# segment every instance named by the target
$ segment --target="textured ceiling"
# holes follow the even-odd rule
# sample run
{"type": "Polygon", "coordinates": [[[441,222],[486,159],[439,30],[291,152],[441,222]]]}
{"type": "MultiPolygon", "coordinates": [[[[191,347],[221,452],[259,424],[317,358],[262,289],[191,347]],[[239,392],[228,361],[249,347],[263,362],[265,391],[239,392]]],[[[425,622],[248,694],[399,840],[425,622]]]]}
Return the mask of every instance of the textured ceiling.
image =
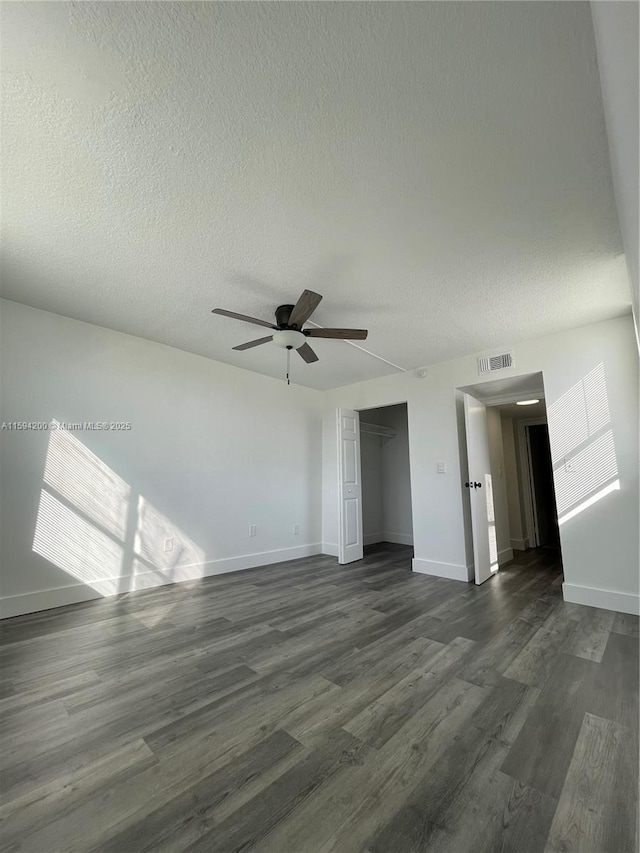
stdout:
{"type": "MultiPolygon", "coordinates": [[[[210,314],[218,306],[270,320],[278,303],[294,301],[304,286],[325,295],[313,318],[318,324],[369,327],[368,349],[406,369],[626,313],[630,297],[613,196],[590,11],[587,3],[12,3],[2,5],[3,292],[10,299],[168,344],[273,376],[283,375],[284,352],[271,345],[236,354],[231,346],[261,336],[261,329],[210,314]]],[[[325,389],[395,371],[391,367],[340,341],[317,341],[318,363],[307,365],[295,358],[293,381],[325,389]]]]}

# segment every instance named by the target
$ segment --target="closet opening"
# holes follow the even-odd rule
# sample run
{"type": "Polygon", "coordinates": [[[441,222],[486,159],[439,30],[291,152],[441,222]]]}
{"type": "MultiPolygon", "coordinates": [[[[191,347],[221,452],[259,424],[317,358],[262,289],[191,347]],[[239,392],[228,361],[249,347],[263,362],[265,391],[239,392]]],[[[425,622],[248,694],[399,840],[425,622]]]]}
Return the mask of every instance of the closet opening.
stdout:
{"type": "Polygon", "coordinates": [[[372,409],[360,410],[360,443],[362,502],[363,547],[365,556],[377,553],[395,553],[404,560],[413,557],[413,535],[409,444],[407,404],[401,403],[372,409]]]}

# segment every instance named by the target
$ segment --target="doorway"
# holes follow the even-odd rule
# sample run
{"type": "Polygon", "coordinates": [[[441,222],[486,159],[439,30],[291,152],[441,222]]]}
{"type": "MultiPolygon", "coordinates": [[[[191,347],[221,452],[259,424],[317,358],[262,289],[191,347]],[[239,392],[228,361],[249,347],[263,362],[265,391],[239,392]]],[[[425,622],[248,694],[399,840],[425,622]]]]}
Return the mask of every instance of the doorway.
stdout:
{"type": "Polygon", "coordinates": [[[527,406],[520,406],[516,403],[504,404],[491,407],[498,414],[504,465],[504,494],[507,508],[508,536],[504,534],[502,538],[509,541],[509,545],[513,552],[529,550],[540,547],[559,548],[560,542],[551,453],[548,430],[545,398],[541,397],[538,403],[527,406]]]}
{"type": "Polygon", "coordinates": [[[362,489],[362,517],[364,554],[382,550],[400,551],[404,556],[413,556],[413,534],[407,403],[399,404],[360,411],[360,450],[362,489]]]}
{"type": "Polygon", "coordinates": [[[467,551],[473,562],[475,583],[482,583],[524,551],[536,548],[552,548],[559,552],[560,543],[542,373],[493,381],[458,389],[465,412],[464,428],[461,432],[461,454],[468,462],[468,479],[463,490],[463,500],[466,506],[466,522],[467,551]]]}

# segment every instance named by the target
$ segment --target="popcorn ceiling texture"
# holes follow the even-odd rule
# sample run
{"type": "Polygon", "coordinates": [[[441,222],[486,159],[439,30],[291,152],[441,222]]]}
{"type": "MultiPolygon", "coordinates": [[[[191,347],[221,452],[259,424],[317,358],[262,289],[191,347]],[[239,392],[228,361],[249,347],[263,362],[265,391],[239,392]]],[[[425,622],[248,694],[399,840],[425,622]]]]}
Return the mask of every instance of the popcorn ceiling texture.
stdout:
{"type": "MultiPolygon", "coordinates": [[[[209,314],[216,305],[270,320],[278,303],[294,301],[305,286],[325,295],[313,319],[320,324],[369,327],[367,348],[407,369],[627,313],[630,297],[613,196],[590,11],[588,3],[82,3],[5,3],[2,9],[3,295],[10,299],[164,343],[273,376],[283,376],[285,353],[270,345],[237,354],[230,347],[261,336],[260,329],[209,314]]],[[[342,342],[317,341],[318,364],[294,363],[293,381],[322,389],[383,375],[394,370],[342,342]]]]}

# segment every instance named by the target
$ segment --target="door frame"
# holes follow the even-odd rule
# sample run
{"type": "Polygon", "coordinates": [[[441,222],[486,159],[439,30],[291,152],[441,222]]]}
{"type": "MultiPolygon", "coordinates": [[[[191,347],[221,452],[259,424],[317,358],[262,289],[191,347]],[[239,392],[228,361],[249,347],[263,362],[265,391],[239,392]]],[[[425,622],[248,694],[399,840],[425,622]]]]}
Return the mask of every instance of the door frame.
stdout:
{"type": "MultiPolygon", "coordinates": [[[[338,483],[337,496],[338,520],[338,535],[337,552],[339,561],[344,552],[344,526],[342,516],[342,494],[341,487],[342,467],[340,441],[340,412],[347,408],[343,406],[336,408],[336,415],[335,422],[336,428],[337,464],[338,483]]],[[[402,399],[392,402],[382,403],[375,405],[370,405],[350,410],[357,412],[358,416],[363,412],[375,409],[382,409],[405,404],[407,412],[407,439],[409,447],[409,482],[411,498],[412,528],[415,532],[415,526],[413,492],[413,467],[411,463],[411,434],[409,414],[409,400],[402,399]]],[[[360,511],[358,515],[359,533],[360,541],[364,543],[362,513],[362,496],[361,494],[360,511]]],[[[359,470],[358,478],[361,478],[361,441],[359,441],[357,466],[359,470]]],[[[341,561],[340,565],[350,565],[341,561]]]]}
{"type": "MultiPolygon", "coordinates": [[[[547,406],[547,397],[543,369],[529,373],[517,374],[495,380],[489,377],[464,386],[456,386],[454,391],[475,396],[488,407],[498,406],[517,402],[523,398],[523,394],[528,397],[535,397],[545,401],[545,410],[547,406]],[[532,378],[539,378],[538,387],[533,387],[525,392],[521,389],[515,390],[509,387],[510,380],[532,378]],[[493,385],[492,393],[482,394],[483,385],[493,385]],[[495,388],[500,384],[502,379],[506,382],[502,389],[495,388]]],[[[533,520],[532,479],[529,469],[528,453],[526,449],[527,435],[524,429],[524,424],[548,424],[548,418],[525,417],[514,419],[514,436],[515,442],[517,475],[522,511],[523,537],[526,547],[534,547],[533,520]]],[[[464,495],[465,490],[461,483],[463,507],[468,499],[470,517],[470,497],[464,495]]],[[[468,543],[466,526],[464,541],[468,543]]],[[[464,441],[467,441],[465,428],[464,441]]],[[[473,536],[473,529],[471,525],[471,536],[473,536]]]]}

